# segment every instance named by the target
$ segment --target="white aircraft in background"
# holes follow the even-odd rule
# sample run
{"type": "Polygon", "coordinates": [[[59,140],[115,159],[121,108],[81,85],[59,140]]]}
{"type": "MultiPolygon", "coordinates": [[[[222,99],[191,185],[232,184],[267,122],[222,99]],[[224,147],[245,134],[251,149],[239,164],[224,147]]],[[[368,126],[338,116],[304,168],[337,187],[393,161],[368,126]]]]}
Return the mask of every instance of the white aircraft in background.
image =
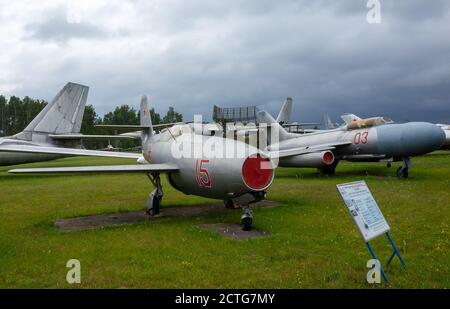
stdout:
{"type": "Polygon", "coordinates": [[[437,124],[437,126],[441,128],[444,131],[445,135],[445,141],[441,148],[441,149],[446,150],[450,149],[450,125],[442,124],[437,124]]]}
{"type": "MultiPolygon", "coordinates": [[[[52,160],[64,157],[78,155],[79,151],[83,151],[81,141],[87,139],[125,139],[131,137],[112,135],[84,135],[79,133],[81,126],[89,89],[89,87],[75,83],[69,82],[64,87],[49,104],[46,105],[43,109],[28,125],[23,131],[12,136],[0,138],[0,166],[28,163],[52,160]]],[[[129,157],[136,157],[132,153],[129,157]]]]}

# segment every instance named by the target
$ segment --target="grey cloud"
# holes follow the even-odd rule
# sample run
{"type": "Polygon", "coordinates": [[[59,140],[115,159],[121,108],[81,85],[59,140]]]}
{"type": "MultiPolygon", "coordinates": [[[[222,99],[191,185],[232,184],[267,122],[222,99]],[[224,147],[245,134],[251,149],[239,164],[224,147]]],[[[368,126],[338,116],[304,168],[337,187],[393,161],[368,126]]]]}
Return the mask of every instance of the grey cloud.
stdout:
{"type": "Polygon", "coordinates": [[[123,34],[115,36],[109,21],[101,16],[123,17],[124,12],[113,6],[102,8],[98,19],[89,24],[64,24],[49,17],[46,23],[28,30],[41,40],[66,41],[74,37],[87,39],[82,47],[75,44],[60,47],[61,59],[45,59],[46,52],[22,53],[17,70],[25,76],[30,67],[36,66],[36,73],[45,75],[36,82],[27,81],[27,93],[50,99],[59,86],[70,80],[91,85],[90,100],[101,115],[119,104],[138,105],[140,95],[146,93],[157,111],[165,112],[170,104],[190,119],[196,113],[201,113],[210,118],[213,104],[225,106],[256,105],[276,114],[286,96],[294,97],[295,121],[321,121],[323,112],[328,112],[336,121],[341,113],[352,112],[363,116],[384,115],[399,120],[424,120],[438,122],[450,122],[450,42],[447,38],[450,21],[450,3],[443,1],[404,1],[382,0],[382,24],[373,26],[366,22],[366,1],[195,1],[167,0],[161,2],[136,0],[129,3],[129,23],[123,22],[123,34]],[[50,69],[42,69],[53,63],[50,69]]]}
{"type": "Polygon", "coordinates": [[[64,11],[58,11],[51,16],[43,22],[30,24],[25,27],[28,33],[28,38],[44,41],[66,42],[70,39],[78,38],[99,39],[107,35],[106,31],[100,27],[86,22],[75,23],[71,23],[67,21],[64,11]]]}

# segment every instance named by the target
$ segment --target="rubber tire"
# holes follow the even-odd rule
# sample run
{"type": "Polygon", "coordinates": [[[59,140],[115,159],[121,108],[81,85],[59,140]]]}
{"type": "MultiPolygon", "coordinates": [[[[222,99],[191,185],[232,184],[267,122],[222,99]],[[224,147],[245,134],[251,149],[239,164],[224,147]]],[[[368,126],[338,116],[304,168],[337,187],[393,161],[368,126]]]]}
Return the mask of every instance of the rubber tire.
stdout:
{"type": "Polygon", "coordinates": [[[336,167],[332,165],[324,167],[323,167],[319,169],[320,173],[324,175],[334,175],[335,173],[335,171],[336,167]]]}
{"type": "Polygon", "coordinates": [[[250,217],[246,217],[241,219],[242,230],[246,231],[250,231],[252,227],[252,218],[250,217]]]}
{"type": "Polygon", "coordinates": [[[403,167],[399,167],[396,172],[397,173],[397,177],[400,179],[402,178],[407,179],[409,176],[408,169],[403,169],[403,167]]]}
{"type": "Polygon", "coordinates": [[[402,175],[404,179],[407,179],[409,176],[408,169],[407,169],[403,171],[403,175],[402,175]]]}
{"type": "Polygon", "coordinates": [[[155,197],[153,201],[153,206],[148,212],[150,216],[154,216],[158,214],[159,214],[160,210],[161,198],[159,198],[155,197]]]}

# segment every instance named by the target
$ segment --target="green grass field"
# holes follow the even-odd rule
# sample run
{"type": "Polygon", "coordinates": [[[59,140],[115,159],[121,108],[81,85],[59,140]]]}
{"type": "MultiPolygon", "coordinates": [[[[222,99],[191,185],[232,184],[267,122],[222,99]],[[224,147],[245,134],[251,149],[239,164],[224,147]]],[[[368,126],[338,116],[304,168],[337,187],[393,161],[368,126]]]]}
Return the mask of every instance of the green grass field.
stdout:
{"type": "MultiPolygon", "coordinates": [[[[192,218],[167,218],[151,222],[79,232],[61,233],[54,226],[55,219],[142,209],[152,186],[145,175],[10,175],[5,172],[12,167],[0,167],[0,288],[88,288],[356,288],[373,288],[365,283],[366,263],[370,256],[351,218],[345,209],[336,189],[335,184],[364,179],[366,181],[391,227],[392,234],[408,266],[404,270],[396,259],[387,273],[391,288],[450,288],[450,239],[449,235],[450,209],[450,152],[438,152],[414,160],[409,180],[398,180],[395,176],[396,163],[390,170],[382,164],[340,163],[335,177],[320,176],[314,169],[279,169],[268,195],[269,199],[282,202],[283,206],[255,210],[254,228],[270,231],[271,235],[265,238],[237,241],[227,239],[215,232],[200,228],[199,224],[221,222],[239,223],[240,212],[233,211],[192,218]],[[81,284],[69,285],[66,281],[66,263],[71,257],[81,261],[81,284]]],[[[110,159],[71,158],[56,161],[25,165],[20,167],[114,164],[133,161],[110,159]]],[[[209,200],[197,197],[186,196],[170,187],[164,179],[165,191],[164,207],[199,204],[209,200]]],[[[383,236],[373,242],[379,258],[385,262],[390,253],[390,246],[383,236]]]]}

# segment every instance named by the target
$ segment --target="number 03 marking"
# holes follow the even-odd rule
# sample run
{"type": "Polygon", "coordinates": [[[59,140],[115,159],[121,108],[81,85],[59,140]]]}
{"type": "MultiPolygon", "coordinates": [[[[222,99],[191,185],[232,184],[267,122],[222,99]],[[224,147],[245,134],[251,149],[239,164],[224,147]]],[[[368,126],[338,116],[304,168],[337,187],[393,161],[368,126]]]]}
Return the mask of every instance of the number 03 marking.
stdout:
{"type": "Polygon", "coordinates": [[[362,132],[364,133],[358,132],[354,137],[354,144],[358,145],[359,144],[367,144],[368,142],[368,137],[369,133],[368,131],[362,132]]]}
{"type": "Polygon", "coordinates": [[[198,184],[199,187],[211,188],[212,182],[211,184],[211,180],[207,167],[203,166],[208,163],[209,163],[209,160],[197,160],[196,165],[196,180],[198,184]]]}

